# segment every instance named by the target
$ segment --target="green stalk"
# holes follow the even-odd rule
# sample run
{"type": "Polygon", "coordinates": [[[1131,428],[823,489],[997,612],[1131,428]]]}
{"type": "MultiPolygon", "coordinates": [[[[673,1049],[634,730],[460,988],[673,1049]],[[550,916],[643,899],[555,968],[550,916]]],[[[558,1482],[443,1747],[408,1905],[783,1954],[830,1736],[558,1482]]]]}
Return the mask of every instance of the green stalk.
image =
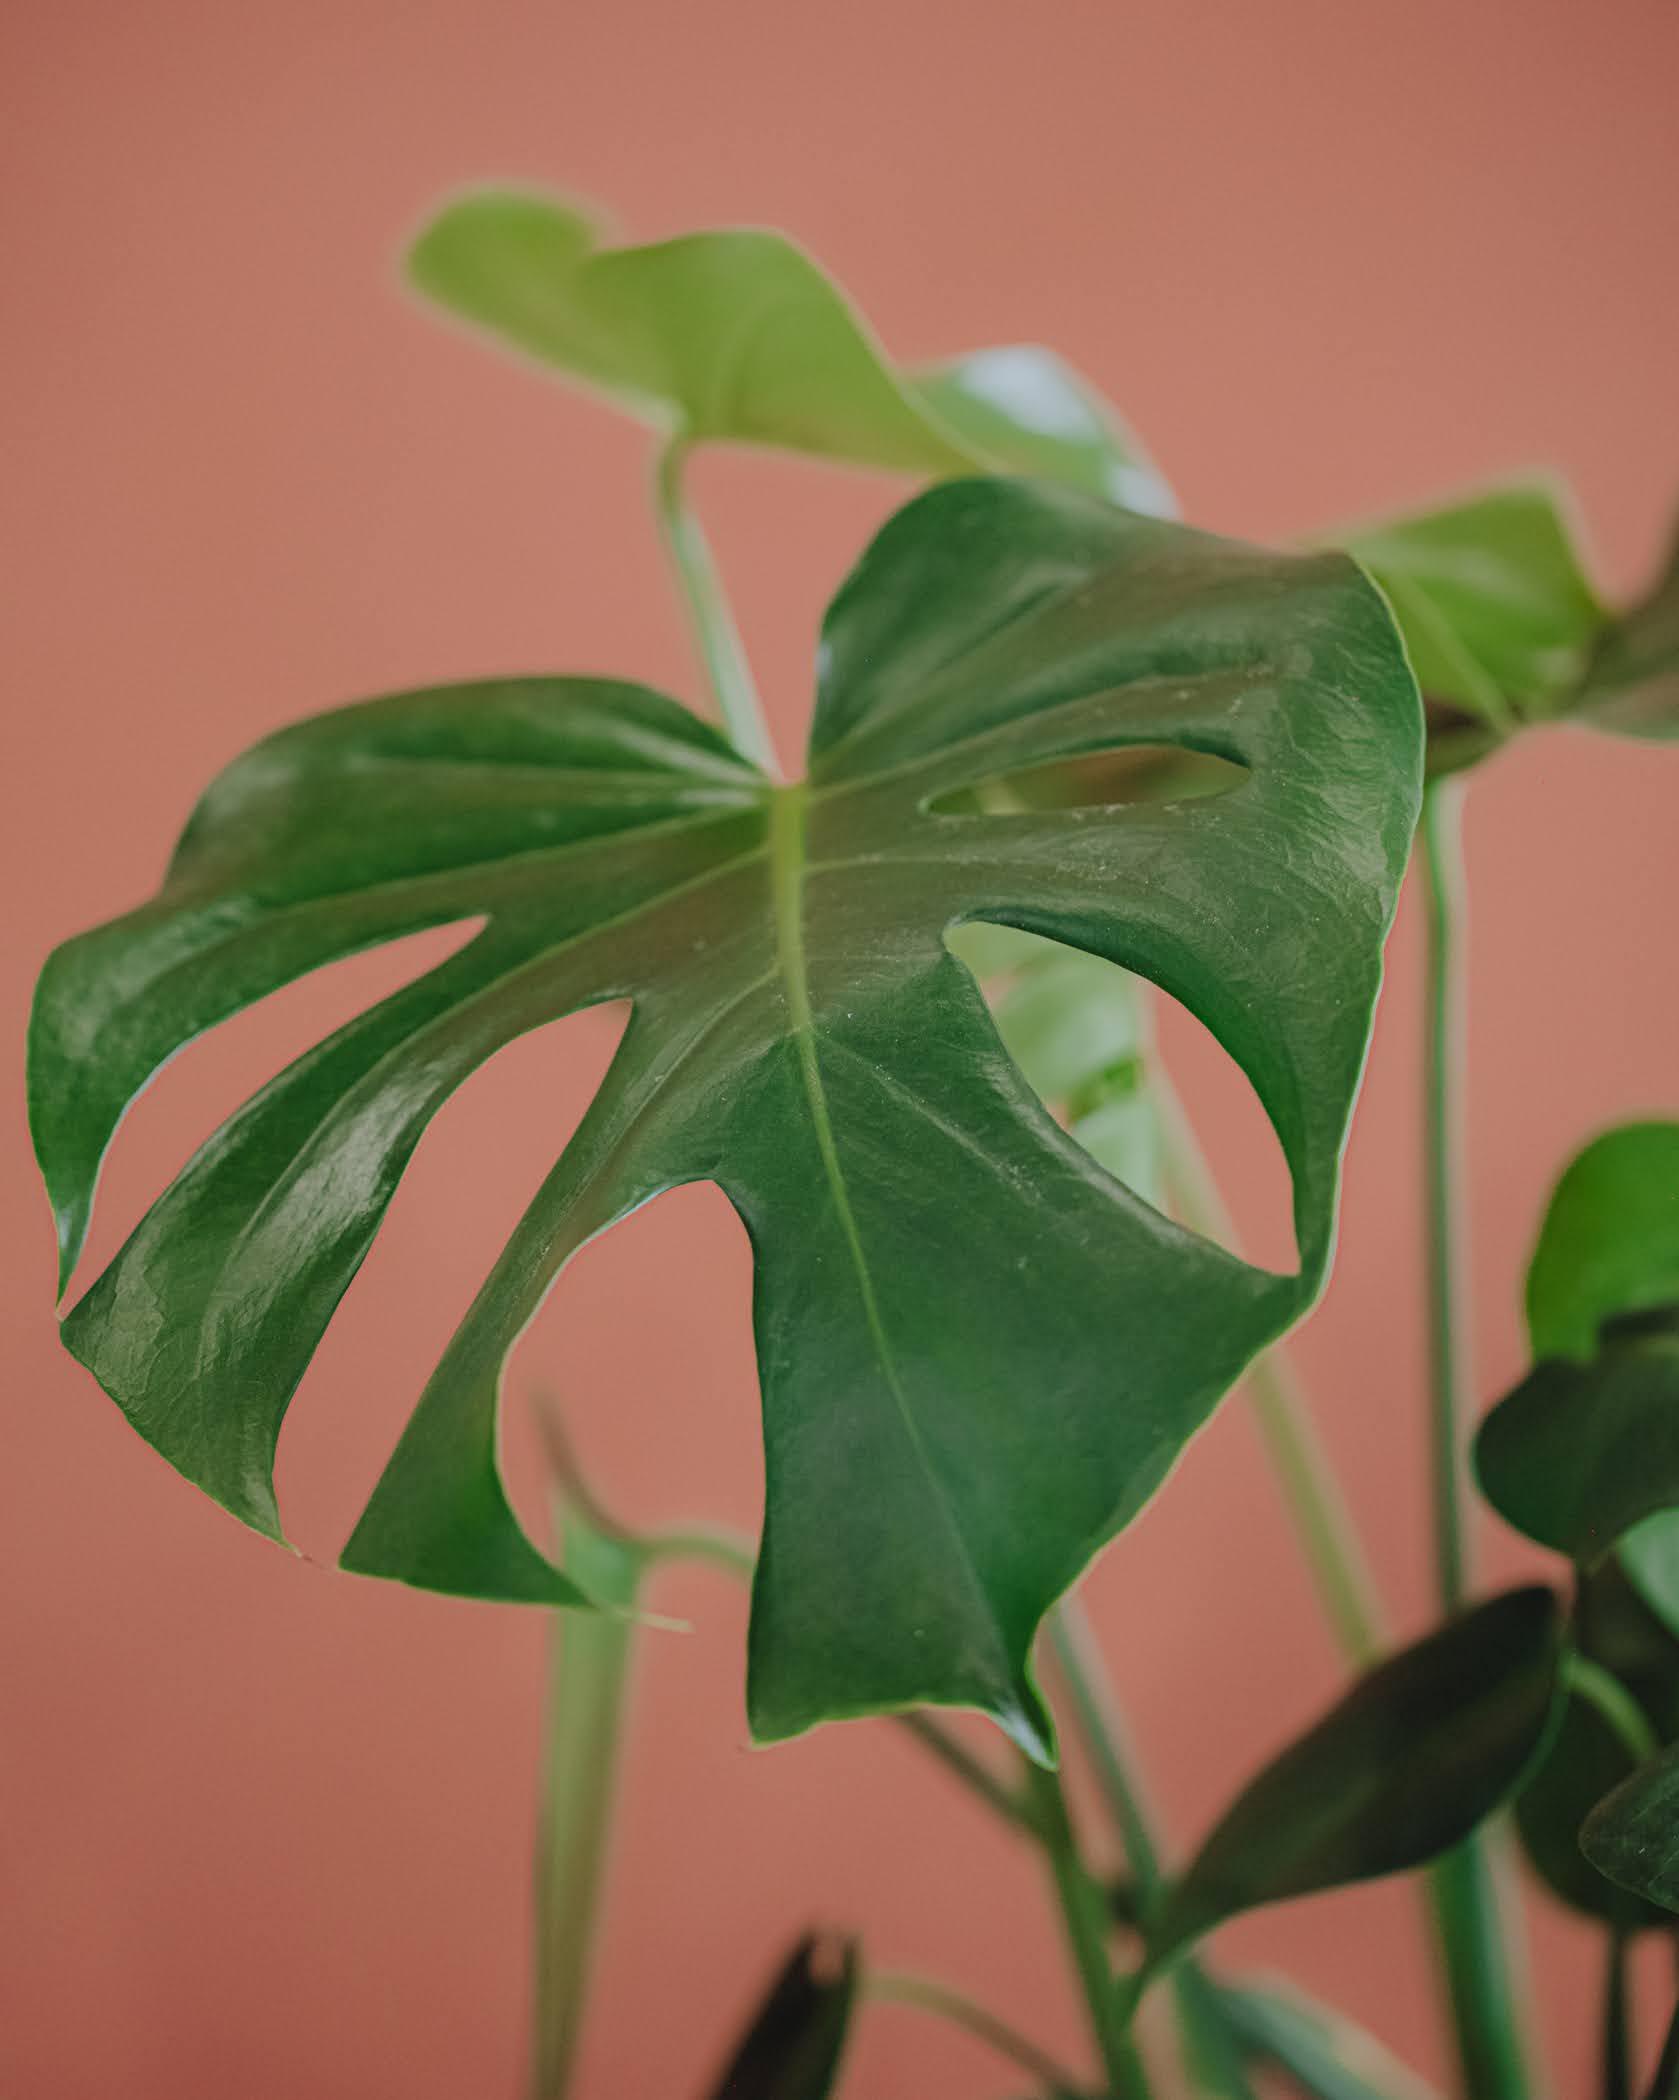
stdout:
{"type": "MultiPolygon", "coordinates": [[[[1449,1613],[1464,1603],[1470,1570],[1463,1511],[1462,1402],[1469,1353],[1466,1314],[1462,1120],[1464,885],[1461,843],[1461,781],[1454,777],[1431,784],[1425,794],[1421,830],[1426,936],[1425,999],[1425,1174],[1434,1556],[1439,1603],[1449,1613]]],[[[1516,1981],[1525,1964],[1512,1956],[1514,1916],[1497,1858],[1485,1834],[1477,1834],[1435,1864],[1427,1883],[1464,2090],[1471,2100],[1530,2100],[1535,2089],[1529,2015],[1516,1981]]]]}
{"type": "MultiPolygon", "coordinates": [[[[1245,1384],[1263,1444],[1326,1615],[1347,1660],[1362,1668],[1375,1659],[1382,1646],[1382,1613],[1360,1541],[1300,1387],[1283,1352],[1275,1346],[1250,1365],[1245,1384]]],[[[1157,1059],[1151,1059],[1148,1084],[1161,1128],[1167,1174],[1184,1224],[1236,1251],[1238,1244],[1233,1221],[1172,1083],[1157,1059]]]]}
{"type": "Polygon", "coordinates": [[[1130,2035],[1128,2014],[1107,1956],[1109,1917],[1106,1894],[1086,1869],[1073,1832],[1059,1774],[1029,1762],[1027,1776],[1069,1950],[1082,1989],[1091,2035],[1106,2081],[1102,2100],[1150,2100],[1147,2076],[1130,2035]]]}
{"type": "Polygon", "coordinates": [[[1464,1250],[1463,1134],[1462,1129],[1464,876],[1461,843],[1461,780],[1453,777],[1431,785],[1424,798],[1421,832],[1426,922],[1425,1152],[1426,1247],[1431,1406],[1431,1457],[1436,1585],[1442,1610],[1454,1612],[1464,1603],[1469,1572],[1464,1519],[1464,1480],[1460,1459],[1462,1394],[1469,1381],[1468,1293],[1461,1288],[1464,1250]]]}
{"type": "MultiPolygon", "coordinates": [[[[1144,1919],[1162,1890],[1163,1873],[1153,1813],[1136,1772],[1125,1719],[1085,1610],[1076,1595],[1069,1595],[1047,1623],[1049,1645],[1066,1690],[1072,1719],[1119,1834],[1144,1919]]],[[[1171,1986],[1186,2061],[1200,2083],[1226,2100],[1253,2100],[1238,2049],[1221,2012],[1219,1996],[1195,1956],[1185,1956],[1172,1969],[1171,1986]]]]}
{"type": "Polygon", "coordinates": [[[1628,1964],[1628,1935],[1613,1926],[1608,1931],[1601,2038],[1603,2069],[1602,2100],[1631,2100],[1631,2048],[1628,1964]]]}
{"type": "Polygon", "coordinates": [[[882,2002],[907,2006],[941,2017],[965,2029],[1056,2093],[1075,2094],[1083,2081],[1058,2061],[967,1994],[934,1979],[899,1972],[877,1971],[867,1973],[864,1986],[870,1996],[882,2002]]]}
{"type": "Polygon", "coordinates": [[[679,433],[669,439],[659,454],[655,476],[655,504],[664,540],[679,583],[692,631],[731,742],[743,756],[773,775],[777,763],[752,673],[705,535],[685,500],[684,477],[689,445],[679,433]]]}
{"type": "Polygon", "coordinates": [[[534,2022],[530,2100],[564,2100],[571,2087],[594,1961],[606,1857],[613,1813],[634,1620],[630,1616],[642,1563],[632,1548],[571,1512],[564,1521],[565,1566],[606,1609],[553,1614],[553,1659],[536,1870],[534,2022]]]}

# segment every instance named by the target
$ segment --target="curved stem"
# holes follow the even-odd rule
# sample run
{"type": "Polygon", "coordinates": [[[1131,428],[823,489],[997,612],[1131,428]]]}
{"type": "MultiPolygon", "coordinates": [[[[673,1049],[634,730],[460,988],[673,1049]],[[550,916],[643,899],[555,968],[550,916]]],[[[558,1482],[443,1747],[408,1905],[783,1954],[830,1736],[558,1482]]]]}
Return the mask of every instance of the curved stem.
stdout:
{"type": "MultiPolygon", "coordinates": [[[[1375,1658],[1382,1644],[1382,1614],[1370,1571],[1344,1499],[1298,1383],[1282,1350],[1274,1345],[1251,1365],[1246,1375],[1247,1390],[1270,1465],[1295,1529],[1326,1615],[1346,1659],[1361,1667],[1375,1658]]],[[[1160,1122],[1168,1175],[1184,1224],[1235,1251],[1238,1243],[1231,1216],[1169,1077],[1155,1058],[1150,1065],[1149,1086],[1160,1122]]]]}
{"type": "Polygon", "coordinates": [[[1660,1755],[1660,1740],[1641,1703],[1621,1681],[1596,1661],[1570,1650],[1563,1659],[1563,1680],[1570,1692],[1590,1703],[1614,1733],[1635,1765],[1641,1765],[1660,1755]]]}
{"type": "Polygon", "coordinates": [[[908,1712],[892,1717],[896,1725],[905,1731],[999,1815],[1036,1840],[1042,1837],[1038,1819],[1027,1799],[1009,1788],[955,1737],[924,1712],[908,1712]]]}
{"type": "MultiPolygon", "coordinates": [[[[1163,1872],[1153,1813],[1135,1769],[1127,1725],[1088,1616],[1076,1595],[1069,1595],[1047,1622],[1049,1645],[1066,1690],[1074,1723],[1119,1834],[1144,1920],[1161,1891],[1163,1872]]],[[[1186,1955],[1173,1966],[1170,1983],[1186,2060],[1198,2080],[1226,2100],[1252,2100],[1252,2091],[1217,1991],[1194,1955],[1186,1955]]]]}
{"type": "Polygon", "coordinates": [[[1069,1595],[1047,1622],[1048,1641],[1067,1691],[1075,1724],[1116,1827],[1144,1914],[1161,1888],[1161,1865],[1151,1811],[1132,1767],[1127,1730],[1084,1607],[1076,1595],[1069,1595]]]}
{"type": "Polygon", "coordinates": [[[684,498],[684,473],[690,445],[680,432],[669,438],[659,454],[655,476],[655,503],[664,541],[679,582],[692,631],[729,736],[742,755],[773,775],[777,766],[763,711],[740,635],[728,606],[707,539],[684,498]]]}
{"type": "Polygon", "coordinates": [[[1044,2050],[962,1991],[936,1980],[902,1972],[876,1971],[865,1976],[866,1993],[882,2002],[907,2006],[941,2017],[965,2029],[1058,2093],[1074,2094],[1083,2081],[1044,2050]]]}
{"type": "Polygon", "coordinates": [[[1073,1832],[1059,1775],[1029,1762],[1028,1779],[1068,1946],[1083,1992],[1092,2039],[1105,2076],[1104,2100],[1148,2100],[1148,2080],[1129,2032],[1128,2006],[1122,2000],[1106,1952],[1109,1923],[1107,1897],[1085,1867],[1073,1832]]]}

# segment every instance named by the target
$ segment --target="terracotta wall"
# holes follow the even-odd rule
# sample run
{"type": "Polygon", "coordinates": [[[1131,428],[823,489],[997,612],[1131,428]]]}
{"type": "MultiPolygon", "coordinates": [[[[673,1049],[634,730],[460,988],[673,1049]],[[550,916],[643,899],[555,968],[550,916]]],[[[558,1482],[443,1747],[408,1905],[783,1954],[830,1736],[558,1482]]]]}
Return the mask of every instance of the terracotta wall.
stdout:
{"type": "MultiPolygon", "coordinates": [[[[1604,581],[1625,588],[1652,560],[1678,486],[1679,16],[1665,1],[1107,0],[1107,4],[519,4],[60,0],[6,11],[0,81],[5,271],[6,1039],[18,1052],[30,975],[50,943],[146,893],[198,783],[257,733],[336,699],[482,670],[608,668],[694,690],[642,504],[641,437],[429,324],[397,292],[392,255],[441,189],[489,173],[575,186],[646,237],[729,219],[783,224],[826,258],[906,354],[1037,336],[1083,364],[1146,431],[1200,523],[1277,537],[1539,462],[1573,477],[1604,581]]],[[[250,1538],[168,1474],[53,1342],[50,1239],[12,1084],[4,1133],[5,1423],[0,1482],[0,2090],[21,2100],[354,2100],[516,2091],[542,1631],[534,1619],[351,1581],[250,1538]]],[[[807,1919],[859,1925],[882,1961],[941,1970],[1071,2049],[1079,2034],[1033,1868],[878,1724],[754,1754],[743,1735],[740,1604],[719,1578],[694,1577],[666,1597],[696,1628],[647,1640],[619,1866],[583,2090],[594,2100],[693,2092],[759,1975],[807,1919]]],[[[1679,758],[1560,735],[1489,766],[1471,798],[1480,1383],[1490,1396],[1520,1362],[1515,1291],[1542,1191],[1573,1142],[1617,1115],[1677,1108],[1679,758]]],[[[1331,1693],[1337,1669],[1237,1404],[1092,1585],[1174,1828],[1190,1835],[1252,1762],[1331,1693]]],[[[523,1042],[442,1114],[301,1398],[281,1477],[296,1533],[325,1562],[488,1259],[601,1070],[612,1029],[595,1018],[523,1042]]],[[[742,1236],[717,1196],[687,1191],[588,1254],[527,1339],[517,1378],[563,1392],[592,1465],[629,1512],[754,1514],[759,1495],[742,1236]]],[[[1340,1272],[1298,1349],[1402,1627],[1422,1623],[1413,924],[1405,917],[1350,1171],[1340,1272]]],[[[774,462],[708,462],[699,481],[788,750],[797,745],[822,598],[899,489],[774,462]]],[[[107,1180],[106,1253],[159,1179],[260,1074],[419,959],[410,952],[327,973],[183,1058],[137,1112],[107,1180]]],[[[1298,1907],[1230,1933],[1230,1956],[1294,1968],[1433,2068],[1440,2057],[1413,1895],[1388,1889],[1298,1907]]],[[[862,2038],[857,2094],[1005,2095],[1012,2080],[967,2043],[889,2011],[862,2038]]],[[[1537,1949],[1569,2094],[1585,2090],[1597,1948],[1552,1918],[1537,1949]]],[[[1243,1208],[1262,1206],[1266,1146],[1213,1071],[1203,1120],[1243,1208]]],[[[1213,1062],[1173,1034],[1192,1089],[1213,1062]]],[[[1492,1573],[1521,1565],[1508,1539],[1487,1539],[1492,1573]]]]}

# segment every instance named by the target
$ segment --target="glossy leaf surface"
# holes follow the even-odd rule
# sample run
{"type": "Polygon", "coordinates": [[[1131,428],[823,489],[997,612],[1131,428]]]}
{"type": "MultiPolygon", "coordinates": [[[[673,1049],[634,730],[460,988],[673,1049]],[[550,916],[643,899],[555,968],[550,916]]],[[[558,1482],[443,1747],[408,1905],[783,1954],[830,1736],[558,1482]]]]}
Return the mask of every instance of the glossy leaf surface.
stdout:
{"type": "Polygon", "coordinates": [[[1471,1610],[1367,1673],[1330,1712],[1262,1771],[1221,1819],[1163,1905],[1148,1936],[1154,1962],[1233,1916],[1255,1907],[1413,1868],[1456,1845],[1511,1793],[1543,1743],[1554,1705],[1559,1652],[1559,1621],[1555,1598],[1546,1588],[1511,1591],[1471,1610]]]}
{"type": "Polygon", "coordinates": [[[1675,1746],[1622,1782],[1591,1811],[1581,1832],[1581,1848],[1592,1865],[1617,1885],[1667,1912],[1679,1912],[1679,1746],[1675,1746]]]}
{"type": "Polygon", "coordinates": [[[1535,1359],[1557,1356],[1591,1357],[1603,1323],[1617,1315],[1679,1302],[1679,1122],[1650,1121],[1619,1126],[1595,1138],[1569,1164],[1553,1193],[1529,1267],[1525,1306],[1535,1359]]]}
{"type": "Polygon", "coordinates": [[[824,2100],[835,2091],[858,1988],[858,1960],[854,1942],[823,1942],[811,1934],[800,1941],[773,1980],[722,2076],[710,2090],[710,2100],[824,2100]]]}
{"type": "Polygon", "coordinates": [[[223,774],[197,810],[159,898],[53,957],[36,1004],[31,1102],[67,1261],[78,1251],[99,1159],[126,1103],[179,1044],[320,962],[432,924],[482,922],[466,946],[296,1061],[209,1140],[66,1319],[65,1340],[169,1459],[248,1522],[277,1535],[271,1464],[286,1406],[432,1112],[494,1050],[542,1022],[612,999],[633,1009],[610,1073],[447,1350],[343,1557],[350,1568],[486,1598],[577,1601],[512,1518],[496,1465],[497,1384],[503,1359],[573,1252],[666,1187],[719,1182],[752,1238],[768,1484],[750,1641],[749,1710],[766,1739],[833,1717],[933,1702],[981,1707],[1041,1752],[1048,1733],[1025,1663],[1042,1612],[1147,1497],[1245,1362],[1311,1301],[1329,1256],[1340,1155],[1419,792],[1417,695],[1380,602],[1350,562],[1260,554],[1043,486],[964,480],[922,496],[887,526],[828,613],[807,784],[774,789],[675,703],[634,687],[541,678],[399,696],[330,714],[270,739],[223,774]],[[1293,1178],[1299,1274],[1262,1272],[1177,1227],[1105,1173],[1055,1124],[1002,1048],[977,987],[944,938],[968,918],[1015,924],[1151,976],[1196,1014],[1245,1070],[1275,1125],[1293,1178]],[[1129,743],[1208,749],[1242,770],[1234,790],[1188,803],[941,816],[930,806],[969,781],[1129,743]]]}
{"type": "Polygon", "coordinates": [[[1679,1505],[1679,1306],[1606,1321],[1595,1354],[1585,1363],[1562,1357],[1543,1362],[1486,1417],[1476,1438],[1473,1462],[1482,1491],[1507,1522],[1541,1544],[1581,1562],[1597,1560],[1641,1520],[1679,1505]]]}
{"type": "MultiPolygon", "coordinates": [[[[1529,1865],[1557,1898],[1576,1910],[1626,1931],[1663,1923],[1663,1914],[1610,1882],[1591,1865],[1580,1849],[1580,1828],[1594,1805],[1633,1771],[1636,1761],[1620,1735],[1591,1700],[1569,1691],[1558,1724],[1513,1803],[1514,1823],[1529,1865]]],[[[1627,1689],[1664,1740],[1679,1733],[1679,1644],[1637,1597],[1613,1558],[1580,1577],[1571,1638],[1585,1657],[1610,1673],[1627,1689]]]]}

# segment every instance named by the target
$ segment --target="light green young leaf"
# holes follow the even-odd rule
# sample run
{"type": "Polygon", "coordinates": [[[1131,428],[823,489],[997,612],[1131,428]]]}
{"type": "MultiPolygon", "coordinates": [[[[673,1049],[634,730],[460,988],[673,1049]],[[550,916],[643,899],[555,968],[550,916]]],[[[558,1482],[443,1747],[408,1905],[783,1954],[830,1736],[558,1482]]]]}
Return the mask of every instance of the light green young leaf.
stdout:
{"type": "Polygon", "coordinates": [[[1605,618],[1579,558],[1555,490],[1538,483],[1520,483],[1487,490],[1465,499],[1351,531],[1337,541],[1365,565],[1389,596],[1423,692],[1429,701],[1462,711],[1494,733],[1560,712],[1576,685],[1605,618]]]}
{"type": "Polygon", "coordinates": [[[1050,477],[1152,515],[1171,515],[1171,494],[1113,410],[1061,360],[1037,346],[1000,347],[916,372],[894,366],[843,293],[802,250],[778,233],[753,228],[705,232],[647,245],[602,247],[598,222],[574,202],[529,191],[485,190],[455,198],[428,223],[410,250],[409,269],[414,286],[453,316],[662,429],[691,439],[742,442],[929,477],[1001,471],[1050,477]]]}
{"type": "Polygon", "coordinates": [[[397,696],[318,718],[265,741],[211,786],[153,903],[60,949],[43,974],[32,1035],[31,1111],[68,1264],[80,1248],[99,1162],[126,1105],[181,1044],[311,967],[426,926],[480,922],[466,946],[298,1059],[206,1142],[64,1322],[64,1338],[168,1459],[248,1522],[277,1535],[272,1458],[291,1397],[432,1113],[496,1049],[542,1023],[608,1000],[633,1012],[606,1081],[447,1350],[344,1555],[356,1570],[491,1599],[577,1601],[513,1519],[496,1463],[501,1364],[573,1253],[664,1188],[718,1182],[751,1235],[768,1488],[750,1637],[748,1708],[763,1739],[834,1717],[936,1703],[982,1708],[1044,1755],[1049,1731],[1026,1662],[1042,1613],[1148,1497],[1244,1365],[1314,1299],[1330,1254],[1340,1159],[1421,786],[1418,700],[1384,607],[1349,561],[1258,553],[1040,484],[968,480],[935,488],[889,522],[828,612],[807,781],[775,788],[677,704],[634,686],[541,677],[397,696]],[[1293,1181],[1299,1273],[1263,1272],[1173,1224],[1100,1169],[1043,1111],[944,935],[969,918],[1007,922],[1138,971],[1184,1002],[1244,1069],[1276,1127],[1293,1181]],[[1192,802],[943,813],[973,783],[1131,744],[1218,753],[1238,785],[1192,802]]]}

